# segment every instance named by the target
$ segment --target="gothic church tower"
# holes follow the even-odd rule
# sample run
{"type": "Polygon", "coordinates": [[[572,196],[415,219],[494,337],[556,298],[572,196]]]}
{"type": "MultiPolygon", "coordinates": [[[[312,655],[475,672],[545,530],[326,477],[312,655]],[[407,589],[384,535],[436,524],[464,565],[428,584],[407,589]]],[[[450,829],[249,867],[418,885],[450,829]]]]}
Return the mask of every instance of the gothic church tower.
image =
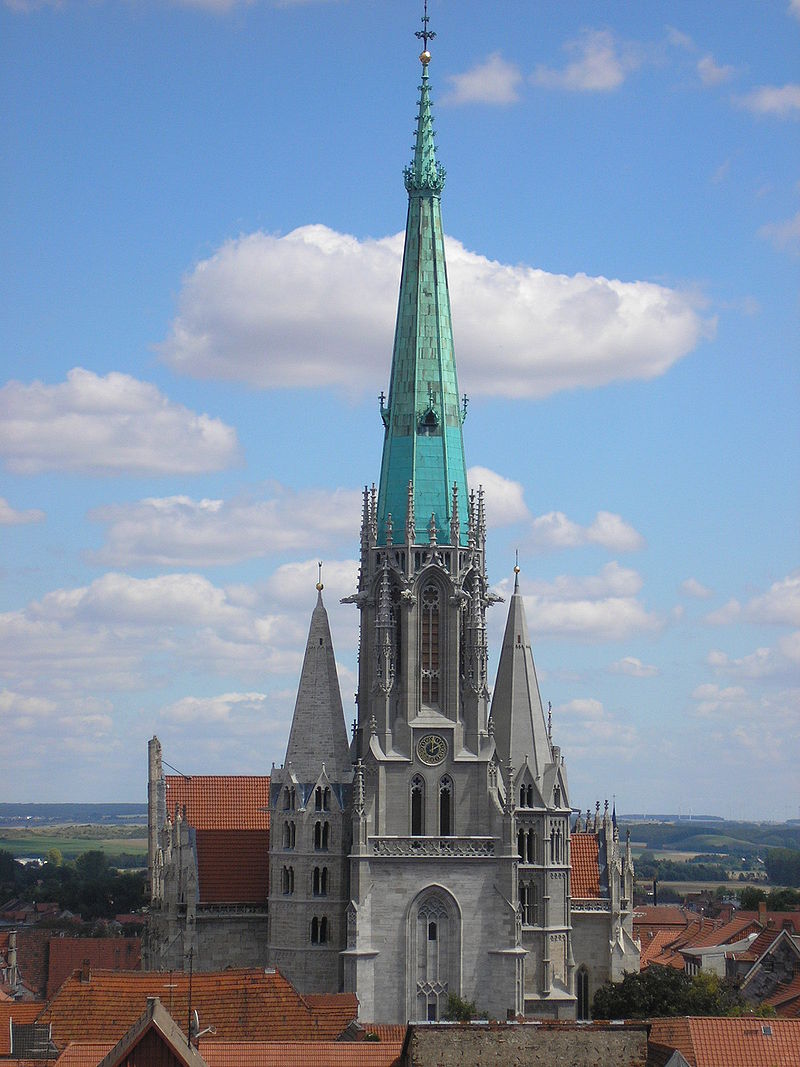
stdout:
{"type": "MultiPolygon", "coordinates": [[[[475,1001],[495,1019],[530,1011],[555,1017],[575,1014],[569,986],[569,812],[562,763],[545,730],[535,674],[522,695],[515,662],[508,662],[490,720],[487,680],[486,610],[491,602],[485,563],[486,526],[482,491],[468,493],[462,434],[466,405],[458,395],[441,215],[445,171],[436,158],[430,96],[426,17],[414,156],[404,175],[409,202],[389,394],[380,404],[385,433],[379,488],[364,491],[359,586],[351,601],[359,606],[361,631],[350,889],[344,988],[358,993],[361,1018],[401,1022],[442,1017],[450,993],[475,1001]],[[538,835],[539,846],[521,856],[521,833],[538,835]],[[545,868],[556,861],[560,882],[556,891],[545,868]],[[519,863],[527,869],[520,903],[519,863]],[[520,727],[524,701],[529,729],[520,727]],[[528,952],[534,969],[525,975],[528,952]],[[518,793],[526,812],[517,810],[518,793]]],[[[509,625],[516,635],[522,598],[514,597],[509,625]]]]}

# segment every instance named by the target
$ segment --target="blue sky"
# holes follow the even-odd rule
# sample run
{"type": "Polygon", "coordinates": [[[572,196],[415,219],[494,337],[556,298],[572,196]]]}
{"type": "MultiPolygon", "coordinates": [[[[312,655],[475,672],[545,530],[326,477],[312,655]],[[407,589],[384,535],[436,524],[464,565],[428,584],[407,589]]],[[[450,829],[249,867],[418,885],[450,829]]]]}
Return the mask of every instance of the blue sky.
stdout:
{"type": "MultiPolygon", "coordinates": [[[[191,773],[263,773],[282,759],[321,558],[348,721],[353,716],[356,611],[337,602],[354,588],[361,486],[378,478],[382,434],[376,394],[387,384],[406,206],[401,170],[410,157],[419,74],[417,2],[42,2],[8,0],[0,10],[0,92],[3,102],[0,443],[0,700],[7,800],[141,800],[145,790],[145,740],[157,731],[169,762],[191,773]]],[[[800,250],[798,0],[609,3],[434,0],[432,73],[439,157],[449,171],[443,205],[460,383],[471,399],[464,433],[472,483],[487,487],[490,579],[506,593],[517,547],[541,685],[566,757],[576,807],[616,794],[618,809],[782,818],[799,816],[800,578],[798,555],[798,254],[800,250]]],[[[496,606],[490,626],[496,654],[506,609],[496,606]]]]}

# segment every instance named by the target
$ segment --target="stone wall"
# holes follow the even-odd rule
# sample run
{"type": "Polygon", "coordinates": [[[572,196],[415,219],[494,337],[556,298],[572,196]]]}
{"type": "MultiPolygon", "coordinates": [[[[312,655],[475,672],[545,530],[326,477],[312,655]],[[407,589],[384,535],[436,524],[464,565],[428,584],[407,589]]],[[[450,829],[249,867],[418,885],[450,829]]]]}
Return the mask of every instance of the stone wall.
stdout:
{"type": "Polygon", "coordinates": [[[406,1060],[407,1067],[485,1067],[553,1067],[644,1067],[647,1061],[647,1042],[649,1026],[643,1023],[614,1025],[606,1024],[543,1023],[539,1024],[497,1024],[411,1025],[408,1034],[406,1060]]]}

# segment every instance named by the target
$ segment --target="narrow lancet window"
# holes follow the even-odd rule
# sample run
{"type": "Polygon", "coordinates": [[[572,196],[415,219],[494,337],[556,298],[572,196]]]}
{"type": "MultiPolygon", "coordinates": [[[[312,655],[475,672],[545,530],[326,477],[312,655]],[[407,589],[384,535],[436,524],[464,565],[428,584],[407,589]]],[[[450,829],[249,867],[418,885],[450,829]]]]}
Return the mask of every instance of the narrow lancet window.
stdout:
{"type": "Polygon", "coordinates": [[[438,587],[432,583],[423,588],[421,600],[421,647],[420,652],[422,703],[428,705],[439,705],[439,681],[440,677],[439,662],[439,646],[440,596],[438,587]]]}
{"type": "Polygon", "coordinates": [[[417,775],[412,779],[411,786],[411,836],[421,836],[424,832],[424,782],[421,776],[417,775]]]}
{"type": "Polygon", "coordinates": [[[439,808],[440,836],[451,836],[453,832],[452,820],[453,808],[452,802],[453,784],[450,776],[446,776],[441,779],[439,787],[439,808]]]}

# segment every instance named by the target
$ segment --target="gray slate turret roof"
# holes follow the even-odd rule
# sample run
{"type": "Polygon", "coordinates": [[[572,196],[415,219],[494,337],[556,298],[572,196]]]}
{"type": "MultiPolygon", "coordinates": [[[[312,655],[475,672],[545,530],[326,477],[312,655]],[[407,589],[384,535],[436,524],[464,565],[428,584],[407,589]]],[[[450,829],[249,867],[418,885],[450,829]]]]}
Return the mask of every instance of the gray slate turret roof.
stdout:
{"type": "Polygon", "coordinates": [[[510,754],[514,768],[519,770],[527,760],[534,777],[542,775],[547,765],[553,763],[553,754],[541,701],[523,599],[520,592],[517,574],[510,604],[494,689],[491,711],[498,755],[505,764],[510,754]]]}
{"type": "Polygon", "coordinates": [[[348,781],[351,775],[351,762],[332,641],[327,613],[319,589],[316,606],[313,610],[284,766],[291,769],[299,782],[313,783],[317,780],[324,764],[330,782],[348,781]]]}

